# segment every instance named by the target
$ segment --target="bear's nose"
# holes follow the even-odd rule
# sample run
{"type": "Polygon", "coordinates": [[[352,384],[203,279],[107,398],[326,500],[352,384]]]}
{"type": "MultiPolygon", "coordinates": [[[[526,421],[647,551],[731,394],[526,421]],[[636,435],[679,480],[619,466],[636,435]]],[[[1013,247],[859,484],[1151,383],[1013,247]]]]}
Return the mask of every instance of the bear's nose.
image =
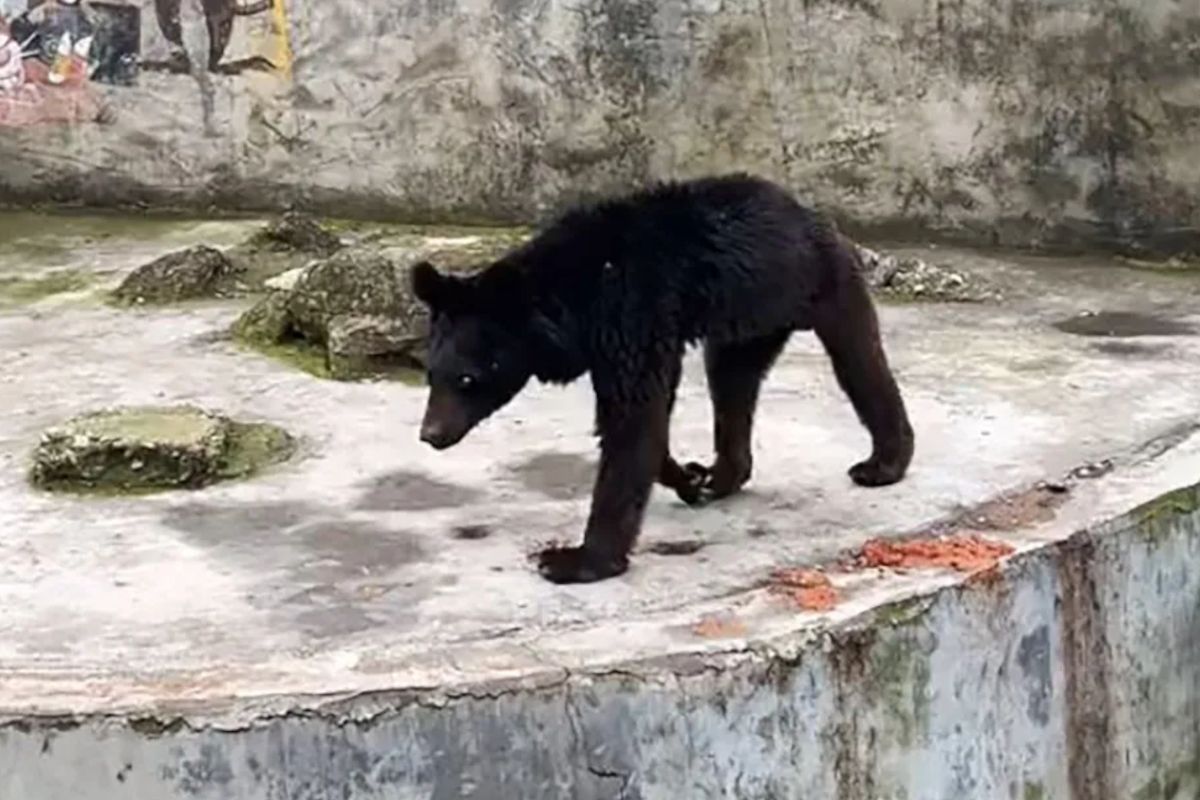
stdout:
{"type": "Polygon", "coordinates": [[[427,422],[421,426],[420,433],[420,440],[425,443],[430,445],[437,449],[441,449],[449,444],[449,437],[444,429],[440,424],[427,422]]]}

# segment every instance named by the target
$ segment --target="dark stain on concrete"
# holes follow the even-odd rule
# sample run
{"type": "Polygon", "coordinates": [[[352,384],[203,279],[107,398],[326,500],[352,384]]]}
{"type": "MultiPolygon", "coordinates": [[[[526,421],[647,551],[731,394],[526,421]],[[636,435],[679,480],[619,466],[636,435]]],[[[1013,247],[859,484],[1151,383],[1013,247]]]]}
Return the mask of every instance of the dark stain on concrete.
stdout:
{"type": "Polygon", "coordinates": [[[585,497],[590,493],[595,479],[596,465],[590,460],[578,455],[566,453],[547,452],[538,454],[519,464],[512,466],[509,470],[529,489],[557,500],[568,500],[585,497]]]}
{"type": "Polygon", "coordinates": [[[292,581],[301,584],[356,580],[387,573],[426,558],[419,536],[409,531],[393,529],[366,521],[338,519],[335,511],[311,505],[274,503],[230,505],[192,503],[171,508],[164,517],[165,524],[186,534],[191,541],[235,562],[253,565],[265,574],[273,570],[284,570],[292,581]]]}
{"type": "Polygon", "coordinates": [[[1095,570],[1100,557],[1096,541],[1086,534],[1078,534],[1066,542],[1057,564],[1060,593],[1067,721],[1067,768],[1072,800],[1105,800],[1114,796],[1112,788],[1112,761],[1117,757],[1110,749],[1115,736],[1112,727],[1109,646],[1106,634],[1106,616],[1095,570]]]}
{"type": "Polygon", "coordinates": [[[1096,343],[1093,347],[1096,351],[1115,357],[1135,359],[1144,359],[1158,357],[1170,350],[1170,346],[1166,344],[1146,344],[1122,341],[1104,341],[1096,343]]]}
{"type": "Polygon", "coordinates": [[[194,757],[186,757],[181,748],[172,748],[174,754],[178,759],[178,767],[167,767],[162,770],[162,777],[167,780],[174,781],[176,792],[181,796],[203,797],[214,793],[218,796],[228,794],[226,790],[234,776],[230,763],[220,748],[213,744],[202,744],[194,757]]]}
{"type": "Polygon", "coordinates": [[[663,556],[681,556],[692,555],[703,549],[706,545],[703,541],[696,539],[682,539],[654,542],[649,544],[644,548],[645,552],[663,556]]]}
{"type": "Polygon", "coordinates": [[[486,525],[474,524],[456,526],[452,531],[452,535],[455,539],[472,541],[479,540],[489,537],[492,532],[490,527],[486,525]]]}
{"type": "Polygon", "coordinates": [[[1195,327],[1163,315],[1134,312],[1110,311],[1099,312],[1079,315],[1054,323],[1053,327],[1063,332],[1081,336],[1126,338],[1144,336],[1166,336],[1195,335],[1195,327]]]}
{"type": "Polygon", "coordinates": [[[318,506],[302,503],[259,503],[220,505],[201,503],[188,503],[171,507],[163,517],[163,524],[192,536],[203,544],[212,546],[233,545],[252,547],[265,542],[274,542],[280,533],[304,522],[322,516],[323,510],[318,506]]]}
{"type": "Polygon", "coordinates": [[[423,560],[425,556],[419,537],[411,532],[386,528],[375,524],[357,521],[329,521],[310,524],[295,530],[286,540],[301,547],[311,557],[291,567],[290,572],[297,581],[314,582],[332,582],[386,574],[398,568],[423,560]]]}
{"type": "Polygon", "coordinates": [[[309,587],[285,599],[286,605],[299,607],[292,619],[295,625],[309,635],[319,637],[332,634],[345,635],[368,630],[380,624],[366,609],[356,603],[356,599],[336,586],[320,585],[309,587]]]}
{"type": "Polygon", "coordinates": [[[1033,632],[1022,638],[1018,646],[1017,661],[1025,678],[1029,693],[1027,707],[1027,713],[1030,720],[1043,727],[1049,723],[1052,688],[1049,628],[1045,625],[1041,625],[1033,632]]]}
{"type": "Polygon", "coordinates": [[[877,641],[878,631],[869,627],[843,629],[829,634],[830,647],[827,655],[835,689],[836,717],[838,721],[831,732],[834,755],[832,767],[837,787],[836,800],[866,800],[877,796],[873,758],[861,751],[863,737],[860,728],[863,689],[866,682],[872,651],[877,641]]]}
{"type": "Polygon", "coordinates": [[[382,475],[374,479],[357,505],[358,509],[374,511],[417,511],[456,507],[476,501],[483,494],[476,489],[434,479],[415,471],[400,470],[382,475]]]}

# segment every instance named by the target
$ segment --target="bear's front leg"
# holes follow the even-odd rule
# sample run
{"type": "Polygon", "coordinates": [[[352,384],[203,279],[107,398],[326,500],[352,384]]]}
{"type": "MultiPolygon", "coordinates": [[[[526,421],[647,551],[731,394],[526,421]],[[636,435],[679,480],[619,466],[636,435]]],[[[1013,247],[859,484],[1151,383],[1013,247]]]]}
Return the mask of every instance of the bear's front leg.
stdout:
{"type": "Polygon", "coordinates": [[[654,481],[660,470],[667,441],[669,409],[667,397],[649,399],[632,406],[624,403],[599,401],[599,425],[601,456],[589,518],[582,547],[548,548],[539,554],[539,572],[554,583],[577,583],[592,582],[619,575],[627,570],[629,554],[639,533],[644,512],[654,481]]]}

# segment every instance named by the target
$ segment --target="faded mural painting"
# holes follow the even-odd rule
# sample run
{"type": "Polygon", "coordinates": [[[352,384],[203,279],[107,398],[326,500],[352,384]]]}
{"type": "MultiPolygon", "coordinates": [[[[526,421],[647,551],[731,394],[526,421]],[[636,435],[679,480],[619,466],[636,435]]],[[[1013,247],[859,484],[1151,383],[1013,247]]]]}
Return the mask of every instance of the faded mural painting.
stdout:
{"type": "Polygon", "coordinates": [[[0,0],[0,127],[21,127],[51,123],[105,123],[113,120],[120,106],[120,92],[136,86],[146,74],[165,76],[163,80],[198,80],[207,94],[208,74],[235,75],[250,71],[290,76],[290,48],[283,0],[0,0]]]}

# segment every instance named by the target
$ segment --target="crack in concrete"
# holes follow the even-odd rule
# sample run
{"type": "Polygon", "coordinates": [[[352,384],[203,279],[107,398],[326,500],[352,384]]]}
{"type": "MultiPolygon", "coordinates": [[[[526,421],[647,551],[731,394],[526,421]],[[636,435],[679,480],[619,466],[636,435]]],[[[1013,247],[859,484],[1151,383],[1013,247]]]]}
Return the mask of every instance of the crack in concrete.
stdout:
{"type": "Polygon", "coordinates": [[[615,800],[626,800],[633,772],[624,772],[596,766],[591,759],[591,749],[588,744],[583,728],[583,717],[576,700],[572,683],[565,685],[564,698],[564,710],[572,740],[572,747],[580,753],[584,766],[590,774],[603,780],[620,780],[620,785],[615,800]]]}
{"type": "Polygon", "coordinates": [[[776,63],[774,47],[771,37],[771,31],[767,0],[758,0],[758,9],[766,53],[767,70],[769,74],[767,80],[768,85],[767,92],[777,140],[780,151],[780,165],[785,171],[790,159],[784,130],[784,126],[775,94],[769,87],[769,81],[776,71],[776,63]]]}

